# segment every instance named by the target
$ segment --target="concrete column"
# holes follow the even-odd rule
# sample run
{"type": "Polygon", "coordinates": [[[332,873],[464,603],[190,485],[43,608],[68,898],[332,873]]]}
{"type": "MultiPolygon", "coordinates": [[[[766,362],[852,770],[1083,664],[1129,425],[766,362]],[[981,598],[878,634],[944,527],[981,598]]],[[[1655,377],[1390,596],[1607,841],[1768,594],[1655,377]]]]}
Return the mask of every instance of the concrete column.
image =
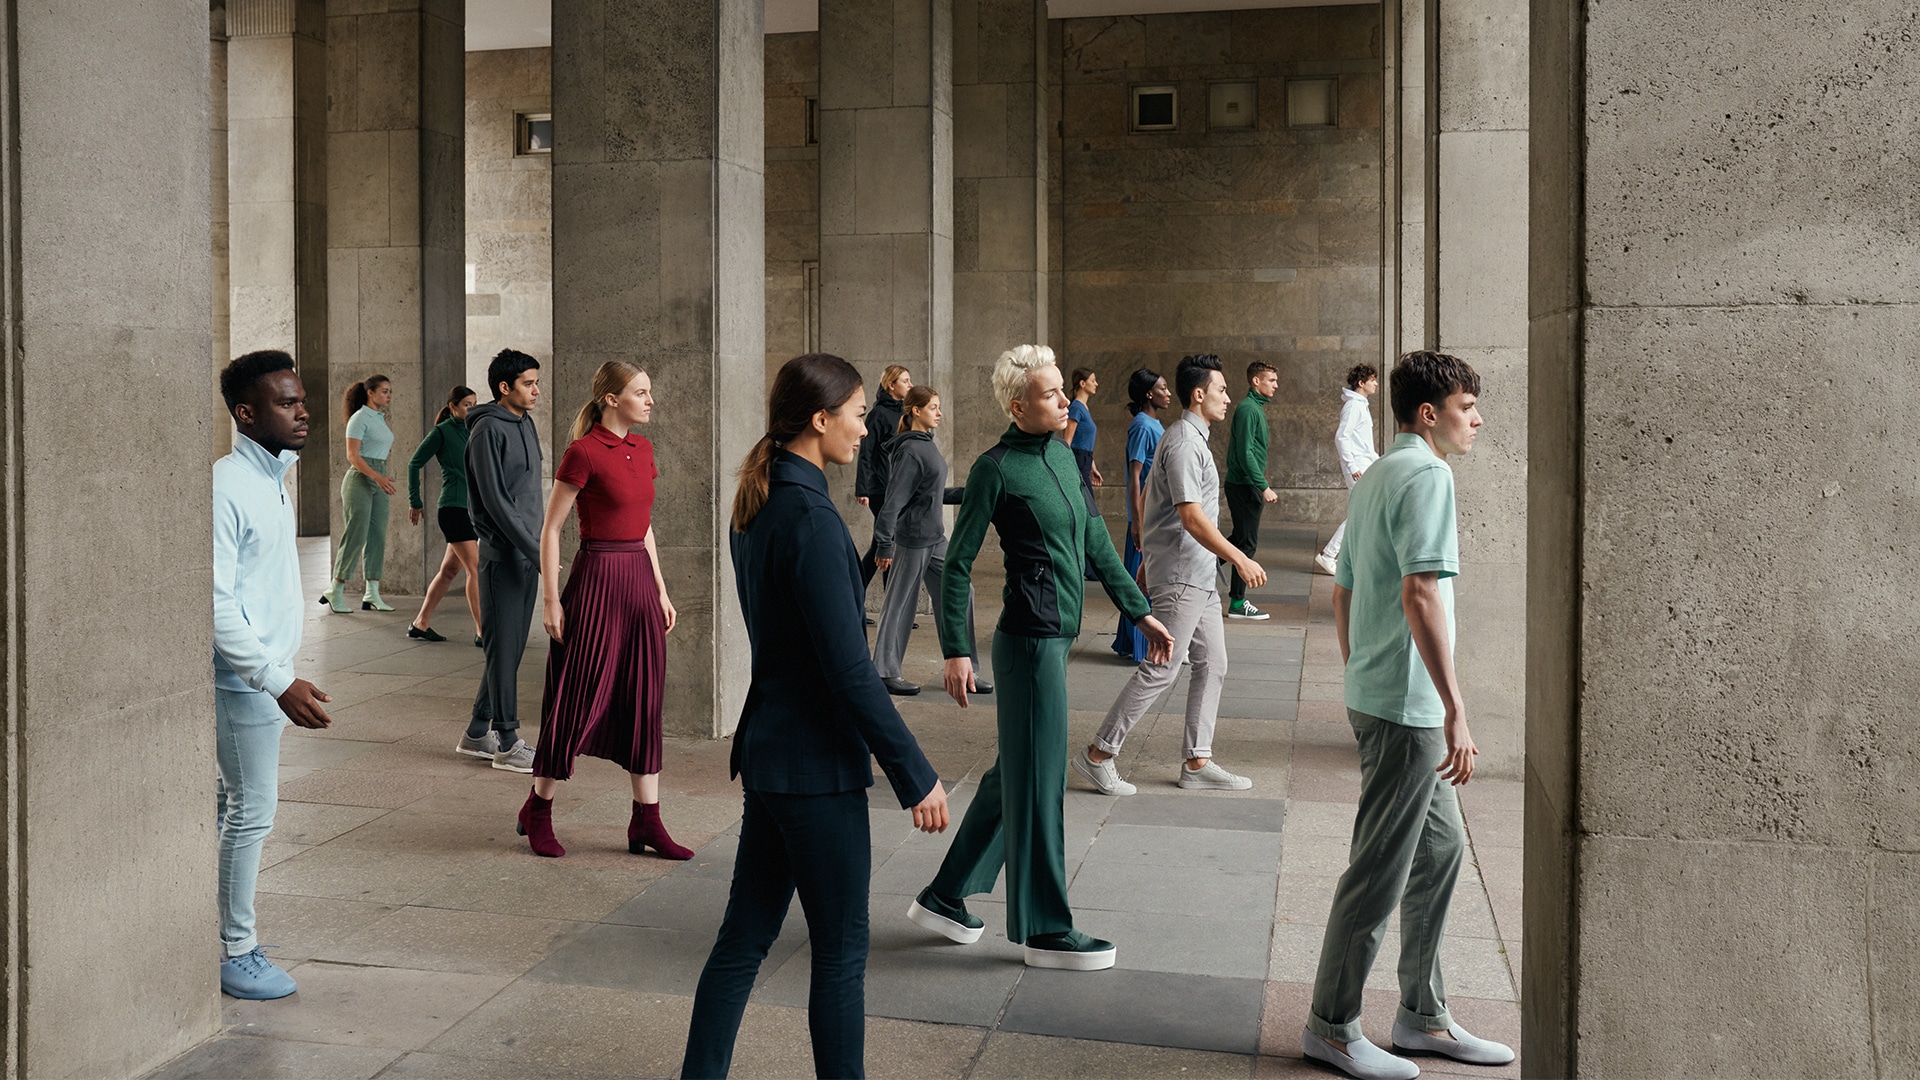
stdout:
{"type": "Polygon", "coordinates": [[[211,456],[215,459],[231,451],[232,427],[228,413],[217,391],[217,372],[230,358],[230,306],[228,178],[229,147],[228,108],[227,14],[225,0],[212,0],[210,7],[210,98],[209,102],[211,301],[210,310],[211,358],[215,374],[212,397],[209,402],[211,456]]]}
{"type": "Polygon", "coordinates": [[[1528,753],[1526,783],[1525,1073],[1530,1076],[1912,1076],[1920,1073],[1920,904],[1919,726],[1912,540],[1920,521],[1907,434],[1920,407],[1920,287],[1911,147],[1920,136],[1910,2],[1863,0],[1839,10],[1811,4],[1575,5],[1539,0],[1532,5],[1528,753]]]}
{"type": "MultiPolygon", "coordinates": [[[[449,388],[465,378],[464,189],[464,4],[457,0],[327,0],[328,107],[327,196],[329,393],[336,400],[347,385],[377,371],[393,378],[396,398],[387,418],[395,434],[392,470],[403,483],[390,518],[385,577],[389,595],[421,589],[438,562],[444,541],[431,514],[421,527],[407,524],[402,465],[435,416],[449,388]]],[[[341,453],[325,482],[336,493],[344,467],[344,425],[335,400],[328,419],[329,444],[341,453]]],[[[329,496],[335,538],[342,524],[337,493],[329,496]]]]}
{"type": "MultiPolygon", "coordinates": [[[[314,430],[325,430],[328,381],[326,255],[326,61],[324,0],[227,0],[226,95],[219,109],[228,117],[227,168],[219,183],[230,219],[229,326],[223,346],[228,358],[259,349],[285,349],[293,354],[312,401],[314,430]]],[[[326,532],[334,478],[330,441],[315,439],[303,456],[296,478],[290,478],[302,533],[316,535],[326,532]]]]}
{"type": "Polygon", "coordinates": [[[624,360],[649,371],[659,404],[648,430],[662,471],[653,518],[658,547],[680,622],[669,640],[666,716],[672,734],[713,737],[732,730],[744,699],[749,648],[734,589],[727,541],[736,468],[765,429],[764,312],[763,15],[761,0],[722,0],[694,6],[670,0],[577,0],[554,8],[554,361],[548,381],[555,399],[554,455],[566,447],[571,418],[588,397],[593,373],[605,360],[624,360]]]}
{"type": "Polygon", "coordinates": [[[1047,19],[1044,0],[953,0],[954,263],[952,376],[948,383],[938,383],[951,432],[953,461],[962,469],[1000,437],[1006,419],[992,399],[990,377],[993,363],[1007,346],[1047,340],[1047,19]]]}
{"type": "Polygon", "coordinates": [[[10,5],[1,23],[0,224],[6,288],[0,292],[0,563],[0,711],[0,987],[0,1074],[36,1077],[138,1076],[212,1034],[221,1021],[217,986],[210,593],[210,366],[209,7],[201,0],[10,5]]]}

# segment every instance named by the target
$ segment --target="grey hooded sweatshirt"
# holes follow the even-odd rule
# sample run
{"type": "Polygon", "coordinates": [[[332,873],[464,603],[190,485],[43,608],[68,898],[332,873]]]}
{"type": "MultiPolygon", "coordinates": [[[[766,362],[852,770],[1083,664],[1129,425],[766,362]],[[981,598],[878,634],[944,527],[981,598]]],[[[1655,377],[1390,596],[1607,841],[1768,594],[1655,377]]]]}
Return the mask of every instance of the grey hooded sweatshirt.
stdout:
{"type": "Polygon", "coordinates": [[[504,562],[517,553],[537,567],[539,563],[539,536],[544,514],[541,480],[542,455],[535,423],[530,415],[523,416],[495,402],[473,406],[468,413],[469,440],[465,454],[469,515],[478,537],[481,558],[504,562]]]}
{"type": "Polygon", "coordinates": [[[932,548],[945,539],[941,504],[958,505],[965,488],[945,486],[949,466],[938,450],[929,431],[908,431],[896,434],[884,449],[891,461],[884,503],[876,518],[874,528],[875,558],[893,558],[895,546],[910,548],[932,548]]]}

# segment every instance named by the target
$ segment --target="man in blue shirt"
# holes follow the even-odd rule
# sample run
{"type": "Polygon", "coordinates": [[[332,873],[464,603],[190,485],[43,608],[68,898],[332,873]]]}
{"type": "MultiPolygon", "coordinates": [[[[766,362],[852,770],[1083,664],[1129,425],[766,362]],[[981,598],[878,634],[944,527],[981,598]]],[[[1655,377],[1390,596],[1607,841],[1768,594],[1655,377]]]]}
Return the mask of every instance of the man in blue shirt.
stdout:
{"type": "Polygon", "coordinates": [[[1390,395],[1399,430],[1391,449],[1354,484],[1334,590],[1335,627],[1345,664],[1345,701],[1360,750],[1361,790],[1349,867],[1340,879],[1326,926],[1303,1053],[1361,1080],[1413,1080],[1420,1068],[1370,1043],[1361,1032],[1362,993],[1390,917],[1400,911],[1400,1007],[1392,1028],[1393,1047],[1484,1065],[1503,1065],[1515,1058],[1511,1048],[1472,1036],[1448,1014],[1439,958],[1447,914],[1465,849],[1465,832],[1454,787],[1470,781],[1476,753],[1453,660],[1454,623],[1451,580],[1459,571],[1453,475],[1446,459],[1469,452],[1482,421],[1477,410],[1480,376],[1462,360],[1432,351],[1404,355],[1391,373],[1390,395]]]}
{"type": "Polygon", "coordinates": [[[264,839],[271,830],[276,810],[280,740],[287,720],[306,728],[327,728],[332,721],[321,705],[331,699],[310,682],[293,676],[293,660],[300,646],[303,610],[294,513],[283,479],[309,437],[305,390],[286,352],[264,351],[242,355],[221,371],[220,388],[237,430],[233,452],[213,464],[214,657],[219,852],[218,893],[224,961],[220,973],[222,990],[233,997],[262,1000],[285,997],[296,990],[293,978],[263,957],[255,931],[254,895],[264,839]]]}

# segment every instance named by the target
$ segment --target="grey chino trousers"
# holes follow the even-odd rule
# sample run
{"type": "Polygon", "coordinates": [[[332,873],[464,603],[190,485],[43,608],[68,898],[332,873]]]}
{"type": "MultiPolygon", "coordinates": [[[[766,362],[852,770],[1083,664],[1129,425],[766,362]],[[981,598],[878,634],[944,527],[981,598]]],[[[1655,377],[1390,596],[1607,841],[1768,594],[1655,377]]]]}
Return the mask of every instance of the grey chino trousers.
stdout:
{"type": "Polygon", "coordinates": [[[1443,729],[1409,727],[1348,709],[1349,720],[1357,738],[1361,761],[1362,787],[1347,870],[1340,879],[1330,911],[1316,975],[1309,1029],[1323,1038],[1345,1043],[1361,1037],[1362,990],[1380,949],[1387,924],[1396,908],[1400,911],[1401,952],[1398,969],[1401,997],[1398,1022],[1420,1030],[1441,1030],[1451,1025],[1439,959],[1449,907],[1464,854],[1464,827],[1454,787],[1436,771],[1446,756],[1443,729]]]}
{"type": "MultiPolygon", "coordinates": [[[[943,538],[936,546],[924,548],[896,547],[888,574],[882,612],[876,633],[873,655],[878,674],[884,678],[901,678],[903,657],[912,631],[919,590],[924,586],[932,599],[933,617],[937,625],[942,616],[942,586],[947,540],[943,538]]],[[[974,633],[973,592],[970,585],[966,617],[969,650],[976,676],[982,678],[974,633]]]]}
{"type": "Polygon", "coordinates": [[[1173,638],[1172,654],[1165,666],[1142,661],[1123,687],[1093,739],[1094,745],[1108,754],[1118,754],[1130,730],[1178,676],[1182,659],[1190,664],[1183,753],[1185,759],[1211,758],[1211,740],[1216,725],[1219,701],[1228,665],[1219,595],[1214,588],[1178,583],[1148,587],[1152,615],[1164,625],[1173,638]]]}
{"type": "Polygon", "coordinates": [[[479,574],[482,638],[485,660],[484,672],[471,712],[467,735],[478,740],[490,727],[498,733],[501,751],[510,750],[519,738],[517,677],[530,632],[530,626],[539,596],[540,581],[538,567],[517,553],[505,560],[481,558],[479,574]]]}

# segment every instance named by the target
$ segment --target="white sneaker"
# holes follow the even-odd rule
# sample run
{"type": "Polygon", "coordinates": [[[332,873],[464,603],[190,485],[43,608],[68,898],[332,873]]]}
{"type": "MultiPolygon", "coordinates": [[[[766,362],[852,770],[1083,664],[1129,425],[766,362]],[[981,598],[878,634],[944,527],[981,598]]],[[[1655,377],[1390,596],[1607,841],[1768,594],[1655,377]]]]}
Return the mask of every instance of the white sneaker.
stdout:
{"type": "Polygon", "coordinates": [[[491,768],[530,775],[533,770],[534,748],[517,738],[515,744],[509,749],[494,755],[491,768]]]}
{"type": "Polygon", "coordinates": [[[1253,621],[1263,621],[1271,618],[1268,614],[1261,611],[1251,602],[1247,601],[1242,603],[1237,609],[1230,606],[1227,614],[1227,618],[1253,621]]]}
{"type": "Polygon", "coordinates": [[[1361,1037],[1348,1042],[1346,1052],[1342,1052],[1326,1040],[1309,1030],[1302,1030],[1302,1050],[1305,1057],[1328,1065],[1358,1080],[1413,1080],[1420,1075],[1420,1069],[1412,1062],[1389,1053],[1361,1037]]]}
{"type": "Polygon", "coordinates": [[[1210,760],[1198,770],[1192,770],[1182,764],[1178,786],[1183,789],[1194,790],[1247,790],[1253,785],[1250,779],[1229,772],[1210,760]]]}
{"type": "Polygon", "coordinates": [[[1314,557],[1315,564],[1321,571],[1330,576],[1337,576],[1337,562],[1322,552],[1314,557]]]}
{"type": "Polygon", "coordinates": [[[1075,770],[1097,790],[1103,794],[1111,796],[1123,796],[1137,793],[1137,786],[1118,778],[1114,757],[1100,762],[1093,762],[1087,748],[1083,746],[1071,759],[1075,770]]]}
{"type": "Polygon", "coordinates": [[[1515,1051],[1503,1044],[1473,1036],[1457,1023],[1452,1023],[1449,1028],[1452,1039],[1437,1036],[1425,1031],[1408,1027],[1396,1019],[1392,1028],[1392,1040],[1394,1049],[1401,1052],[1416,1051],[1444,1056],[1461,1062],[1479,1065],[1505,1065],[1515,1059],[1515,1051]]]}

